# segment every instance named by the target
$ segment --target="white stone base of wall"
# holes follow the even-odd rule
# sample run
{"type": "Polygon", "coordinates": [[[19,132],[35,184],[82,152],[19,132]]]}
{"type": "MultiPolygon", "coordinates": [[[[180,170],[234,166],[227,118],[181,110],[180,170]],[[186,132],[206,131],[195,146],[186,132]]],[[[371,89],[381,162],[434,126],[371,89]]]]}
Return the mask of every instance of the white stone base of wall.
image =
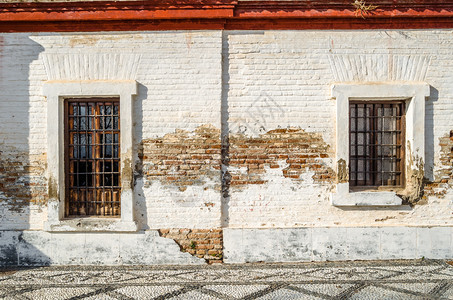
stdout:
{"type": "MultiPolygon", "coordinates": [[[[453,227],[352,227],[330,228],[318,228],[256,229],[223,229],[224,263],[325,261],[408,259],[426,258],[433,259],[453,259],[453,227]]],[[[27,230],[25,231],[0,231],[0,266],[80,265],[155,265],[172,264],[176,265],[197,264],[206,264],[205,260],[193,256],[188,253],[182,252],[174,240],[160,237],[157,230],[149,230],[136,233],[53,233],[27,230]]]]}
{"type": "Polygon", "coordinates": [[[180,250],[179,246],[171,239],[160,237],[156,229],[134,233],[51,233],[40,231],[0,231],[0,266],[83,265],[136,265],[191,264],[206,264],[205,260],[193,256],[180,250]]]}
{"type": "Polygon", "coordinates": [[[352,227],[330,228],[318,228],[258,229],[224,229],[223,235],[224,241],[224,263],[266,262],[330,261],[357,260],[415,259],[419,258],[440,259],[453,259],[453,227],[352,227]]]}

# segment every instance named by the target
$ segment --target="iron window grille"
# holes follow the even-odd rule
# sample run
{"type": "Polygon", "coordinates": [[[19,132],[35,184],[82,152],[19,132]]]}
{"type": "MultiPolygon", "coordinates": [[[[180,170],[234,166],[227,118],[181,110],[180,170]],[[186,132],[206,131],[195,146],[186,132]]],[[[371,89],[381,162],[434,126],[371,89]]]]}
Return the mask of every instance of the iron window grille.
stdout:
{"type": "Polygon", "coordinates": [[[349,127],[349,184],[352,189],[379,189],[404,187],[404,165],[405,158],[404,154],[405,128],[405,105],[404,101],[387,101],[383,102],[355,101],[350,101],[349,106],[349,118],[350,122],[349,127]]]}
{"type": "Polygon", "coordinates": [[[66,198],[65,217],[82,216],[120,216],[121,212],[120,200],[121,196],[120,152],[120,106],[119,99],[99,99],[65,99],[65,162],[66,198]]]}

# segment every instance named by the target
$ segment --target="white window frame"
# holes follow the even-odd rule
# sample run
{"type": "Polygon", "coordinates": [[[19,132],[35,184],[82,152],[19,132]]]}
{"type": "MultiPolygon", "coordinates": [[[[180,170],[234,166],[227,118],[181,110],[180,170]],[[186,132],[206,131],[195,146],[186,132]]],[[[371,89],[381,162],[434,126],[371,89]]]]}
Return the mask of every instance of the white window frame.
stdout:
{"type": "Polygon", "coordinates": [[[113,81],[49,81],[43,84],[43,92],[47,99],[47,132],[48,148],[47,153],[48,175],[48,189],[49,194],[47,220],[44,224],[44,230],[49,231],[120,231],[133,232],[138,231],[134,216],[134,206],[133,177],[132,173],[133,167],[133,98],[137,93],[137,83],[133,80],[113,81]],[[68,98],[105,98],[119,97],[121,114],[120,113],[121,133],[120,137],[121,173],[121,218],[107,218],[97,217],[64,219],[65,193],[65,176],[64,163],[65,159],[64,146],[64,100],[68,98]]]}
{"type": "MultiPolygon", "coordinates": [[[[332,84],[331,91],[332,98],[336,99],[336,170],[337,174],[346,174],[346,180],[342,180],[336,184],[336,192],[331,194],[331,204],[335,206],[387,206],[402,205],[402,200],[395,192],[387,191],[379,191],[351,192],[348,181],[349,171],[347,167],[349,164],[349,102],[353,100],[368,101],[385,101],[406,100],[406,120],[405,145],[411,146],[406,148],[405,157],[405,167],[416,169],[415,163],[418,161],[424,162],[424,157],[425,139],[424,135],[425,129],[425,100],[430,94],[430,87],[427,83],[421,82],[406,82],[402,83],[394,82],[380,82],[376,83],[346,83],[332,84]]],[[[410,179],[406,171],[406,186],[410,179]]]]}

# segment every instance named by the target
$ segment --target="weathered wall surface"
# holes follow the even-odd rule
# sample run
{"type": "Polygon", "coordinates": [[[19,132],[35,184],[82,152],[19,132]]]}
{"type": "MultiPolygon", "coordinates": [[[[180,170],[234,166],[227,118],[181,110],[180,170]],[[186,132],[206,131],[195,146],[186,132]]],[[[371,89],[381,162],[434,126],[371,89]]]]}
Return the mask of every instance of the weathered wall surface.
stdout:
{"type": "Polygon", "coordinates": [[[388,226],[384,227],[341,227],[321,228],[317,227],[307,228],[263,229],[224,229],[224,263],[268,262],[326,261],[356,260],[376,260],[425,258],[448,259],[452,257],[453,245],[453,232],[452,227],[397,227],[388,226]]]}
{"type": "MultiPolygon", "coordinates": [[[[42,93],[42,84],[48,80],[137,80],[139,91],[134,104],[134,149],[136,153],[135,181],[136,217],[142,230],[163,230],[161,235],[176,240],[185,251],[201,257],[208,254],[193,246],[188,235],[197,230],[227,228],[268,228],[449,226],[453,226],[453,178],[452,171],[453,89],[452,30],[389,31],[224,31],[52,34],[1,34],[0,42],[0,230],[41,230],[47,214],[46,143],[46,100],[42,93]],[[431,85],[431,96],[426,102],[425,197],[414,206],[370,208],[338,208],[331,205],[328,199],[337,179],[334,162],[335,144],[335,100],[330,99],[330,84],[344,81],[425,81],[431,85]],[[164,233],[183,231],[184,237],[164,233]]],[[[219,257],[222,253],[210,253],[219,257]]]]}
{"type": "Polygon", "coordinates": [[[0,88],[1,92],[0,101],[0,229],[18,229],[41,228],[46,211],[45,207],[47,195],[46,166],[46,126],[45,103],[41,91],[41,81],[45,74],[43,64],[38,59],[39,53],[43,50],[42,46],[29,39],[27,34],[18,34],[16,35],[1,35],[0,40],[0,88]]]}
{"type": "MultiPolygon", "coordinates": [[[[427,181],[435,181],[437,189],[441,189],[446,194],[439,198],[430,192],[426,193],[422,206],[372,209],[354,208],[346,209],[331,206],[328,199],[333,180],[318,181],[316,172],[307,167],[301,169],[300,180],[288,180],[269,163],[262,165],[267,171],[259,176],[267,184],[230,187],[230,199],[229,227],[348,226],[353,224],[358,226],[401,225],[451,225],[453,197],[451,190],[452,177],[448,172],[452,167],[448,146],[449,136],[453,121],[450,115],[453,105],[448,95],[452,92],[449,74],[453,71],[450,59],[451,31],[436,31],[315,32],[275,31],[253,32],[230,32],[224,40],[225,61],[224,76],[229,81],[226,87],[228,130],[233,134],[243,134],[254,137],[279,128],[298,128],[321,137],[328,149],[313,147],[313,155],[317,155],[316,163],[325,168],[334,168],[332,161],[335,149],[335,100],[330,100],[329,86],[332,82],[407,81],[427,81],[432,87],[432,95],[426,103],[425,129],[426,173],[427,181]]],[[[290,165],[291,160],[282,156],[281,169],[286,170],[290,165]]],[[[253,148],[240,149],[244,157],[255,155],[253,148]]],[[[312,146],[318,143],[306,141],[312,146]]]]}
{"type": "Polygon", "coordinates": [[[1,82],[3,92],[0,98],[2,124],[1,132],[2,152],[1,157],[5,170],[2,181],[4,197],[1,229],[14,228],[41,229],[46,209],[46,193],[39,195],[39,188],[46,189],[45,173],[46,169],[46,100],[42,95],[42,83],[47,80],[112,80],[133,79],[139,82],[139,94],[135,100],[135,146],[137,153],[146,153],[146,158],[137,157],[136,179],[137,217],[143,228],[195,228],[219,227],[220,217],[220,165],[219,160],[220,134],[221,54],[221,32],[171,33],[158,32],[153,34],[112,34],[64,35],[45,34],[39,35],[15,34],[3,36],[1,60],[3,76],[1,82]],[[186,145],[198,161],[188,173],[198,171],[196,184],[189,182],[184,194],[178,186],[166,183],[173,173],[177,177],[181,175],[180,164],[186,165],[187,156],[174,159],[177,143],[169,144],[165,152],[167,159],[151,155],[151,141],[182,130],[192,132],[203,126],[213,134],[207,138],[202,129],[198,129],[199,139],[186,139],[186,145]],[[38,203],[37,209],[43,213],[38,222],[28,225],[27,220],[32,214],[20,217],[15,212],[20,205],[25,210],[34,207],[34,203],[38,203]],[[156,158],[168,166],[167,175],[163,181],[155,174],[148,173],[157,168],[156,158]],[[204,145],[213,162],[207,165],[199,149],[204,145]],[[19,228],[15,225],[21,217],[25,227],[19,228]],[[18,197],[33,194],[33,197],[18,197]]]}
{"type": "Polygon", "coordinates": [[[172,264],[205,264],[205,260],[193,256],[188,253],[183,253],[175,242],[160,236],[156,230],[150,230],[135,234],[103,233],[51,233],[40,231],[0,231],[0,265],[9,266],[19,265],[23,266],[46,265],[125,265],[172,264]]]}

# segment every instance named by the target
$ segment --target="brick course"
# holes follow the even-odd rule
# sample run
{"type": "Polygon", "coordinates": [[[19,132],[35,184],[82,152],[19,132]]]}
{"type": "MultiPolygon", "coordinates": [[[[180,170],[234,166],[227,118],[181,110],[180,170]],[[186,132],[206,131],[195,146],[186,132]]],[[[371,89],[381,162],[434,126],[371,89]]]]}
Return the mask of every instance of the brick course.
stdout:
{"type": "Polygon", "coordinates": [[[231,167],[238,169],[245,168],[245,172],[231,170],[231,180],[229,184],[233,187],[238,187],[251,184],[265,184],[268,182],[261,175],[265,173],[265,167],[274,168],[280,168],[279,162],[284,162],[288,165],[282,170],[282,176],[286,178],[290,178],[294,180],[301,180],[300,175],[305,172],[310,171],[314,171],[313,179],[317,182],[331,183],[334,178],[333,170],[324,162],[324,158],[329,158],[329,147],[323,140],[319,134],[312,133],[308,133],[300,129],[276,129],[268,132],[257,137],[249,137],[237,134],[230,136],[228,154],[224,161],[231,167]]]}
{"type": "MultiPolygon", "coordinates": [[[[210,126],[200,126],[192,133],[182,130],[178,130],[175,133],[166,135],[162,138],[142,140],[139,157],[142,161],[143,169],[143,175],[145,179],[145,186],[150,184],[154,180],[159,180],[165,185],[177,186],[182,192],[190,185],[204,185],[206,177],[214,180],[218,179],[220,167],[220,130],[210,126]]],[[[220,183],[213,187],[218,190],[220,187],[220,183]]]]}

